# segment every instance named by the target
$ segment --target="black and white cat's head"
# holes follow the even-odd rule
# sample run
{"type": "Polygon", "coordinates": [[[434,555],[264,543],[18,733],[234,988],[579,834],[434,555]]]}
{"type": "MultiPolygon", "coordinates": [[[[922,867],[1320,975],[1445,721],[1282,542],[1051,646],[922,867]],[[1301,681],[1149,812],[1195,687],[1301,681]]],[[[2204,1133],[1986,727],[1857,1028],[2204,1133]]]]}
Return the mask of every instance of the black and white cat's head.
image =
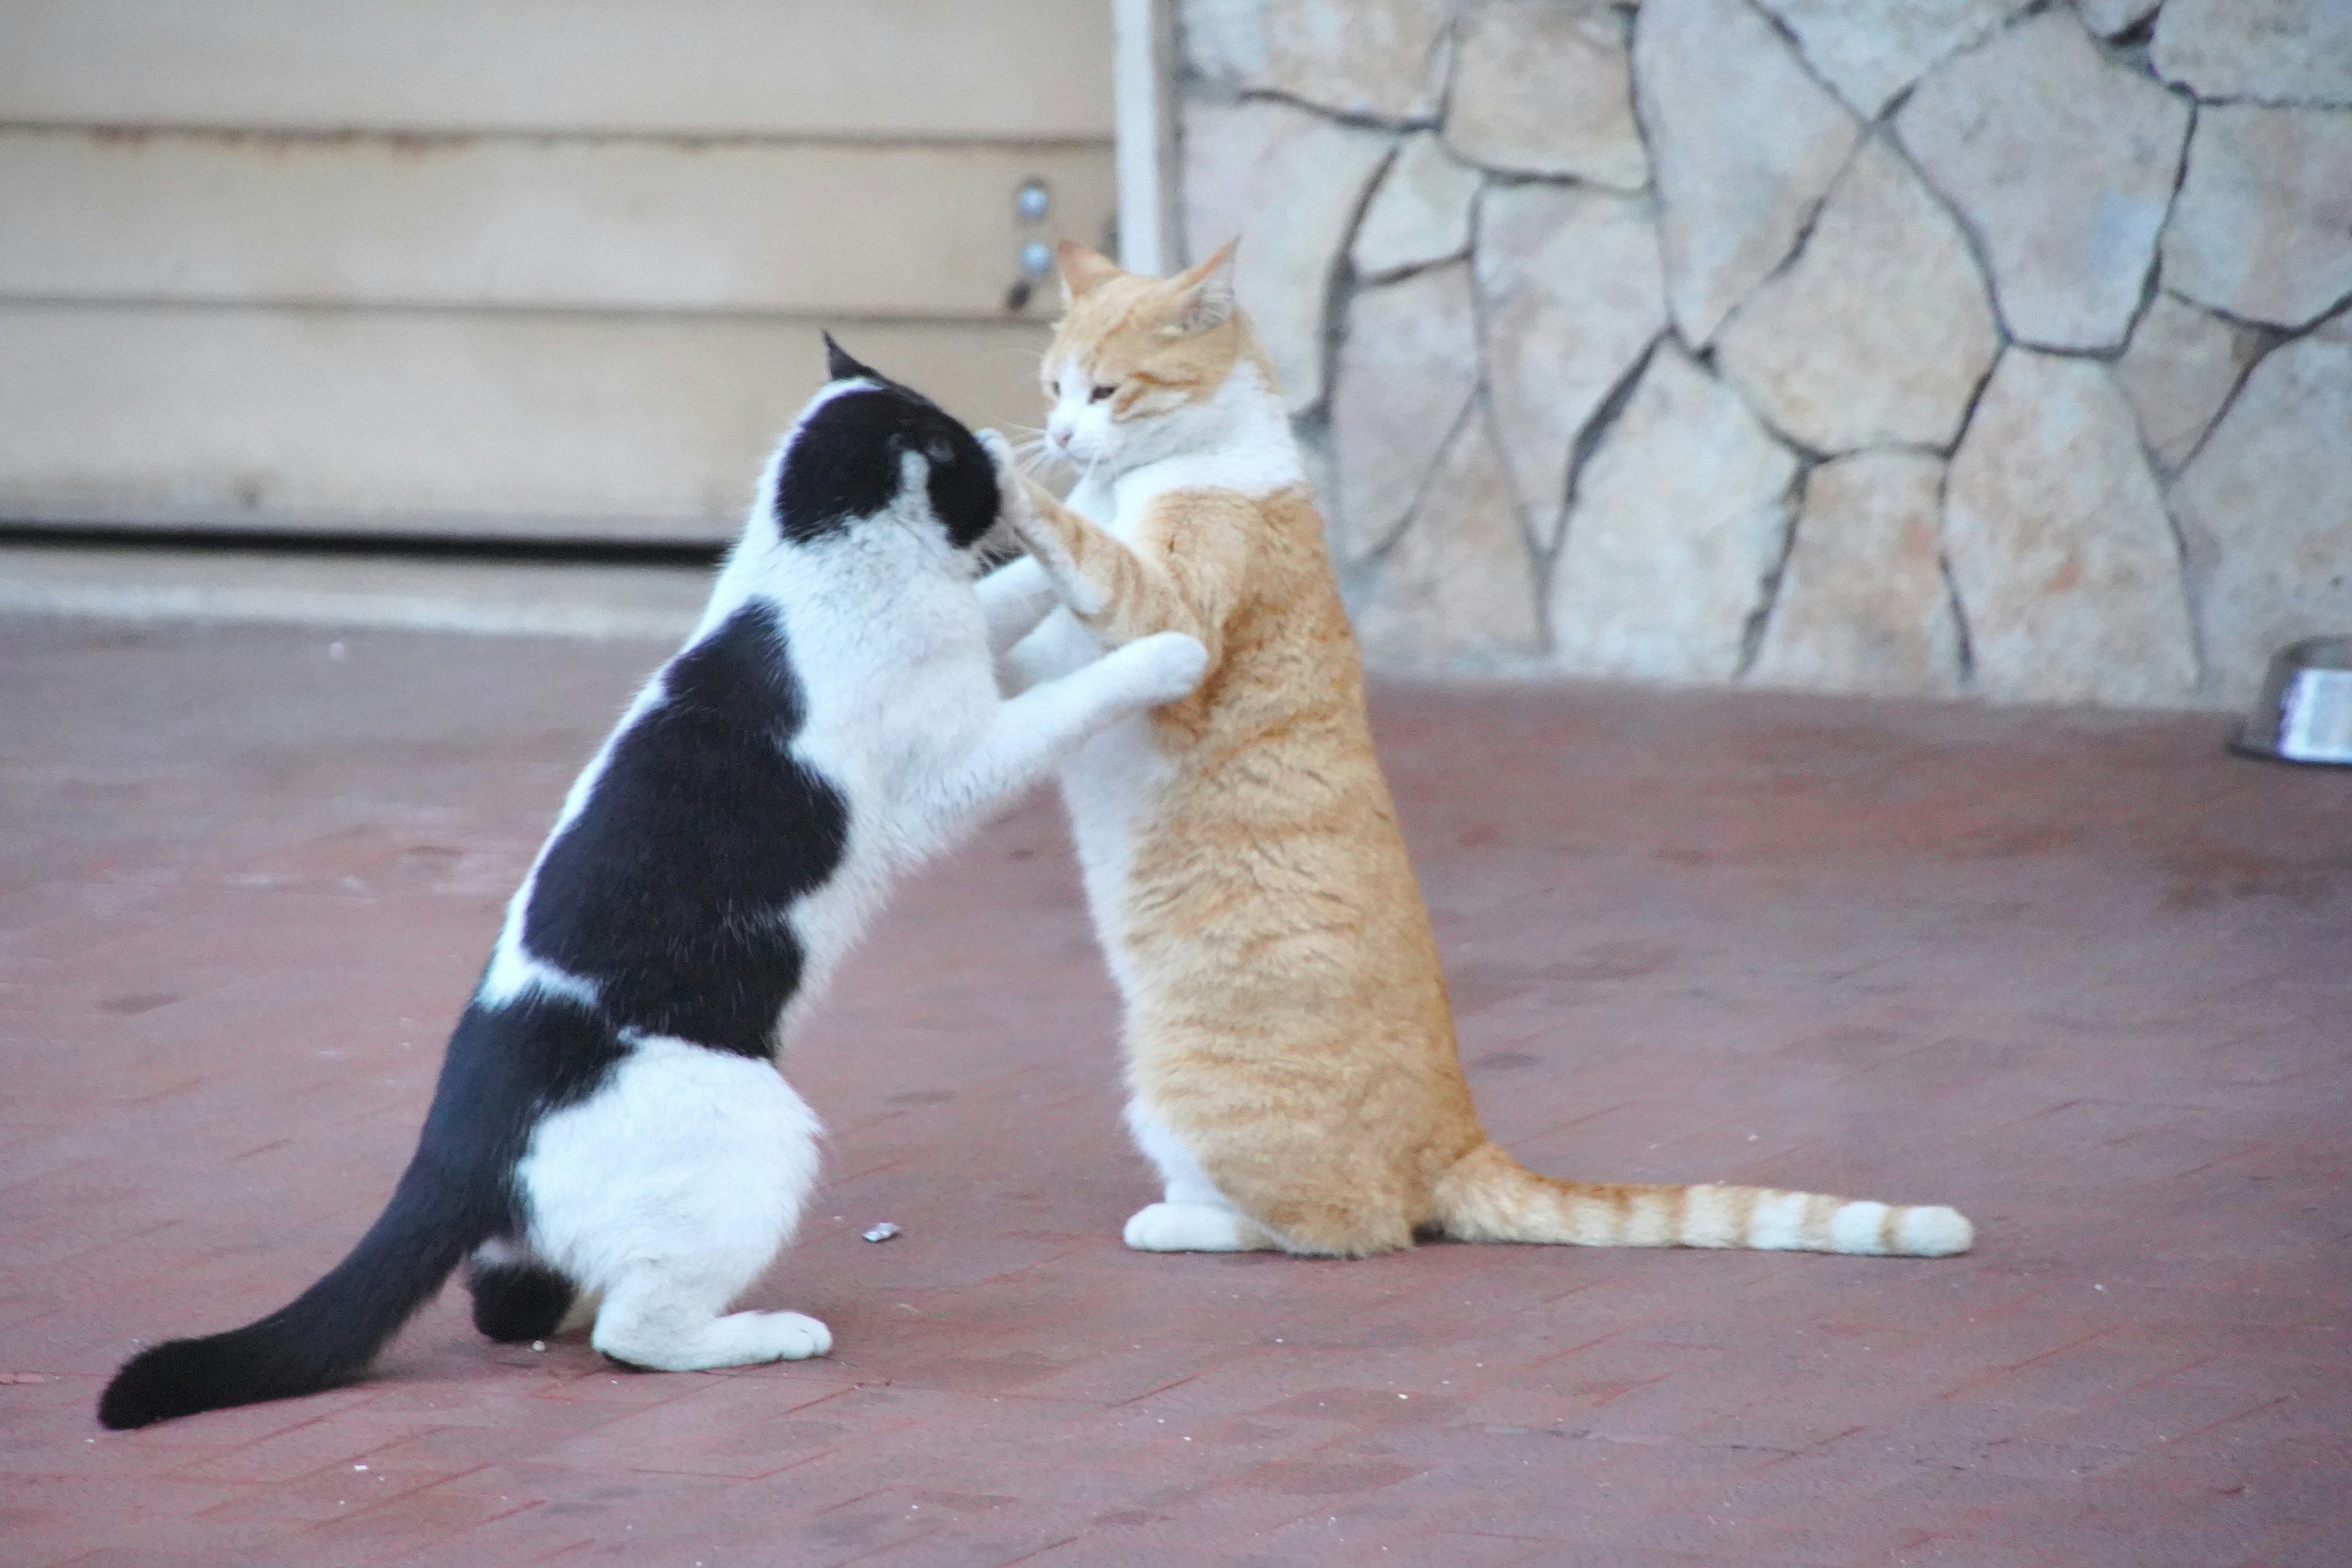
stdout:
{"type": "Polygon", "coordinates": [[[999,521],[1001,496],[996,467],[971,431],[924,395],[856,361],[826,334],[828,383],[802,417],[775,458],[769,500],[782,537],[798,543],[811,543],[889,512],[899,519],[925,518],[942,530],[947,546],[964,552],[974,549],[999,521]]]}

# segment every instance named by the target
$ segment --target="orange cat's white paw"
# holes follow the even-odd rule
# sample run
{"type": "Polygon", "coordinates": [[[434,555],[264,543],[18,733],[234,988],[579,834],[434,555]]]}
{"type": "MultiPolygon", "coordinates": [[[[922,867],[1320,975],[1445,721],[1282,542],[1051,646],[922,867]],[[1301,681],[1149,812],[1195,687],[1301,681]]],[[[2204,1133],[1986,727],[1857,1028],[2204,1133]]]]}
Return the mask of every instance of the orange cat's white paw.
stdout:
{"type": "Polygon", "coordinates": [[[1126,1224],[1122,1237],[1129,1248],[1146,1251],[1235,1251],[1247,1249],[1240,1230],[1240,1218],[1233,1211],[1203,1205],[1157,1203],[1138,1211],[1126,1224]]]}
{"type": "Polygon", "coordinates": [[[1181,700],[1196,690],[1207,673],[1208,653],[1201,640],[1183,633],[1165,632],[1140,638],[1118,649],[1112,657],[1132,664],[1139,690],[1153,706],[1181,700]]]}

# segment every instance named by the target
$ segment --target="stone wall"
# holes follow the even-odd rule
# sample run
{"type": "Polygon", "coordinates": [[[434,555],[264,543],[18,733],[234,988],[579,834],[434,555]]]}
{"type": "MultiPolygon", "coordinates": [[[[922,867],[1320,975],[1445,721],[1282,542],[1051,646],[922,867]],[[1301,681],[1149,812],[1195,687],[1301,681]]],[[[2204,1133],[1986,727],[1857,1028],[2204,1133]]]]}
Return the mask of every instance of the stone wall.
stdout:
{"type": "Polygon", "coordinates": [[[2352,620],[2352,0],[1181,0],[1177,92],[1184,243],[1193,256],[1240,232],[1240,287],[1285,380],[1369,653],[1381,666],[2156,706],[2244,701],[2276,646],[2352,620]]]}

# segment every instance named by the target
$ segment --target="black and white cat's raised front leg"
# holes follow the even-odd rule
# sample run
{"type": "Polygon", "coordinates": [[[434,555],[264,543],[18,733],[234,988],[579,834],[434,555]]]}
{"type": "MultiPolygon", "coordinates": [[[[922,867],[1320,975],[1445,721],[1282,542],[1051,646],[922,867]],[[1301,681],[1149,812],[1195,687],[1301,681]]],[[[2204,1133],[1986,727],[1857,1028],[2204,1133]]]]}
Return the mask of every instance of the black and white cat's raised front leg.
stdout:
{"type": "Polygon", "coordinates": [[[1052,772],[1089,739],[1118,721],[1191,695],[1207,673],[1208,652],[1197,639],[1181,633],[1164,633],[1139,639],[1055,679],[1042,681],[1003,703],[978,743],[954,769],[934,783],[920,810],[940,834],[1001,811],[1052,772]]]}

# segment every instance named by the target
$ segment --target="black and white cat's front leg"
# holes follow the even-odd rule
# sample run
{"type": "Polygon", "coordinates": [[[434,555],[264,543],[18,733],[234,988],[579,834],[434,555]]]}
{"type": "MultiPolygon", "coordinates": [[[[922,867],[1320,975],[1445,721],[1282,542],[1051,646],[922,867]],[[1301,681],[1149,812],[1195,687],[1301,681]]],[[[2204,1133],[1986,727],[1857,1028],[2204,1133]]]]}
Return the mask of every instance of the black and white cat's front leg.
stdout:
{"type": "Polygon", "coordinates": [[[915,808],[933,834],[944,839],[1004,808],[1049,774],[1091,738],[1118,722],[1192,694],[1206,675],[1209,655],[1199,640],[1181,633],[1164,633],[1139,639],[1056,678],[1045,679],[999,704],[975,745],[929,784],[915,808]]]}

